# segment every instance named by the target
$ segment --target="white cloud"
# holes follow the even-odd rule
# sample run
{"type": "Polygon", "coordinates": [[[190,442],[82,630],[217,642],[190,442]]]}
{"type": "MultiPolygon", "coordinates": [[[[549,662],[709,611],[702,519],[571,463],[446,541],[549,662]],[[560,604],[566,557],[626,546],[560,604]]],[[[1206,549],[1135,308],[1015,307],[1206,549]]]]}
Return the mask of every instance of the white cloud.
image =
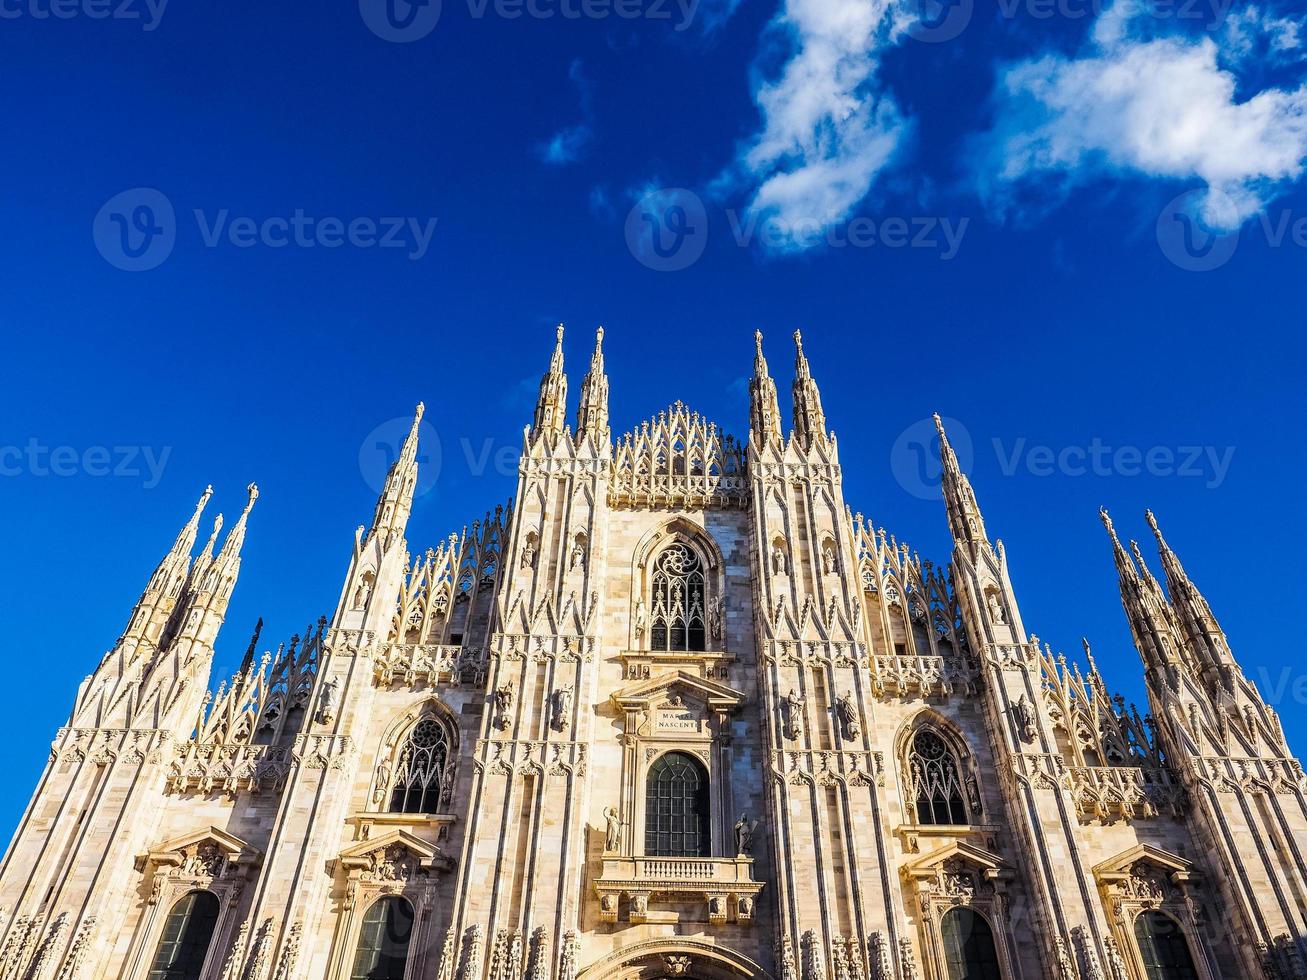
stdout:
{"type": "MultiPolygon", "coordinates": [[[[866,195],[878,173],[888,164],[904,137],[909,125],[876,77],[880,52],[894,41],[888,0],[787,0],[770,27],[790,40],[793,51],[777,77],[758,85],[754,96],[763,118],[762,130],[741,150],[732,179],[746,184],[752,192],[749,210],[779,227],[827,228],[845,219],[866,195]]],[[[811,243],[813,236],[788,239],[795,250],[811,243]]]]}
{"type": "Polygon", "coordinates": [[[1072,180],[1104,172],[1131,173],[1150,177],[1201,180],[1211,193],[1203,216],[1213,227],[1230,228],[1262,210],[1286,184],[1301,177],[1307,152],[1307,85],[1293,89],[1269,88],[1244,96],[1235,71],[1246,49],[1240,39],[1261,31],[1274,44],[1290,44],[1283,21],[1258,17],[1235,22],[1235,31],[1223,34],[1224,50],[1210,37],[1139,38],[1129,20],[1110,10],[1100,18],[1088,47],[1077,58],[1051,55],[1008,68],[999,87],[997,125],[985,138],[990,150],[984,165],[996,169],[985,179],[997,179],[1000,194],[1018,184],[1048,176],[1072,180]]]}
{"type": "Polygon", "coordinates": [[[551,138],[537,145],[537,152],[543,162],[555,166],[565,166],[580,159],[594,137],[591,104],[591,84],[584,75],[579,59],[570,63],[568,75],[578,91],[581,110],[584,121],[561,128],[551,138]]]}

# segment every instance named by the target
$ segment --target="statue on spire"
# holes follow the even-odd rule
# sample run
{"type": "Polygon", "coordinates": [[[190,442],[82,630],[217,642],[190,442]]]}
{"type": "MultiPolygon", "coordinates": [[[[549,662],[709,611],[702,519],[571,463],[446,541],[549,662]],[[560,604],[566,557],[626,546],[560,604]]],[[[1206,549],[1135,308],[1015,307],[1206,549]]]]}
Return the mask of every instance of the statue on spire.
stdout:
{"type": "Polygon", "coordinates": [[[599,445],[611,442],[611,434],[608,419],[608,393],[609,385],[604,366],[602,347],[605,329],[601,326],[597,329],[595,346],[588,371],[582,384],[575,436],[579,444],[586,436],[592,436],[599,445]]]}
{"type": "Polygon", "coordinates": [[[549,369],[542,377],[532,428],[532,437],[538,440],[544,433],[554,438],[562,433],[566,408],[567,380],[563,370],[563,343],[564,325],[560,323],[556,329],[556,345],[551,357],[549,369]]]}
{"type": "Polygon", "coordinates": [[[779,444],[782,438],[779,419],[779,408],[776,386],[769,374],[762,347],[762,334],[760,330],[755,332],[756,351],[753,377],[749,385],[750,398],[751,438],[759,447],[770,444],[779,444]]]}
{"type": "Polygon", "coordinates": [[[796,376],[793,385],[793,432],[800,446],[806,451],[815,443],[826,442],[826,421],[817,384],[812,378],[809,364],[803,349],[801,332],[796,330],[793,335],[796,347],[796,376]]]}

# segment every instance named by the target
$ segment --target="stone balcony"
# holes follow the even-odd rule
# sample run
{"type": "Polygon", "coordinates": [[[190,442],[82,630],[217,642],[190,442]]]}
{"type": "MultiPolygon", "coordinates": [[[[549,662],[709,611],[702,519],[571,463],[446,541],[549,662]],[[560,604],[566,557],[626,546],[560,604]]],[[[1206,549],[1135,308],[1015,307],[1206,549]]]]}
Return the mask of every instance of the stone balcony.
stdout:
{"type": "Polygon", "coordinates": [[[410,687],[419,684],[484,684],[486,661],[485,652],[477,648],[467,648],[455,645],[425,644],[402,644],[392,643],[384,646],[374,657],[373,666],[376,681],[383,685],[402,684],[410,687]]]}
{"type": "Polygon", "coordinates": [[[709,921],[718,924],[733,920],[744,923],[752,920],[756,897],[765,885],[753,879],[753,859],[748,857],[658,857],[605,855],[602,859],[600,874],[595,878],[594,887],[600,901],[600,914],[603,921],[615,923],[624,912],[626,920],[633,923],[660,920],[659,912],[650,913],[650,901],[701,902],[706,903],[709,921]]]}

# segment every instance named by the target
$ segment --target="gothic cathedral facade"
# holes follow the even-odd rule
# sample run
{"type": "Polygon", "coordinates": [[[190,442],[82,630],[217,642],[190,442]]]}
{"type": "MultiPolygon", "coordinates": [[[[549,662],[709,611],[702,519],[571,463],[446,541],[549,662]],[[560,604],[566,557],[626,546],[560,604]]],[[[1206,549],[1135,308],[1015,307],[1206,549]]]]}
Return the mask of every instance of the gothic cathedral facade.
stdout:
{"type": "Polygon", "coordinates": [[[1027,633],[1002,544],[990,540],[977,499],[940,427],[943,498],[955,548],[947,565],[932,565],[846,507],[839,453],[800,342],[788,435],[758,335],[747,442],[737,441],[678,402],[616,442],[611,436],[601,330],[569,428],[561,330],[523,446],[514,500],[414,558],[405,534],[417,479],[420,408],[367,527],[357,530],[335,614],[260,657],[257,632],[236,674],[213,688],[210,671],[257,489],[219,546],[221,520],[193,555],[208,491],[147,584],[120,638],[82,685],[0,869],[0,980],[1153,980],[1307,979],[1307,784],[1273,711],[1242,672],[1211,609],[1148,514],[1161,553],[1158,577],[1102,514],[1149,692],[1146,716],[1112,695],[1090,656],[1083,670],[1027,633]]]}

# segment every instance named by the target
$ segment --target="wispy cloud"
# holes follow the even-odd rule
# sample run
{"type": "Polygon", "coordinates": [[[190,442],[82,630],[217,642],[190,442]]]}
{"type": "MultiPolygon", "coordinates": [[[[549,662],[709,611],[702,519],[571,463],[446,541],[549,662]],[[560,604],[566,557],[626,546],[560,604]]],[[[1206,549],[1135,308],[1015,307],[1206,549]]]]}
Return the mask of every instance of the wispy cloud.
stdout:
{"type": "MultiPolygon", "coordinates": [[[[724,183],[745,186],[751,195],[748,210],[782,228],[825,229],[844,221],[870,190],[875,179],[895,155],[910,126],[877,74],[880,53],[897,39],[889,0],[787,0],[768,30],[787,44],[788,57],[776,78],[759,82],[753,94],[764,121],[761,130],[740,152],[724,183]]],[[[814,241],[812,234],[787,238],[782,247],[797,251],[814,241]]]]}
{"type": "Polygon", "coordinates": [[[583,121],[563,127],[547,140],[537,145],[537,152],[543,162],[553,166],[565,166],[581,159],[594,137],[591,103],[591,83],[583,74],[581,62],[577,59],[572,61],[567,75],[577,89],[583,121]]]}
{"type": "Polygon", "coordinates": [[[998,84],[995,127],[982,138],[980,184],[991,201],[1003,207],[1019,189],[1041,183],[1065,186],[1106,174],[1203,181],[1206,187],[1202,218],[1213,228],[1232,229],[1260,211],[1291,182],[1302,176],[1307,152],[1307,85],[1291,88],[1268,87],[1248,94],[1239,70],[1260,40],[1279,52],[1293,51],[1298,37],[1297,25],[1253,11],[1231,21],[1219,34],[1198,37],[1147,35],[1156,22],[1131,16],[1124,1],[1101,15],[1087,44],[1076,56],[1050,55],[1009,67],[998,84]]]}

